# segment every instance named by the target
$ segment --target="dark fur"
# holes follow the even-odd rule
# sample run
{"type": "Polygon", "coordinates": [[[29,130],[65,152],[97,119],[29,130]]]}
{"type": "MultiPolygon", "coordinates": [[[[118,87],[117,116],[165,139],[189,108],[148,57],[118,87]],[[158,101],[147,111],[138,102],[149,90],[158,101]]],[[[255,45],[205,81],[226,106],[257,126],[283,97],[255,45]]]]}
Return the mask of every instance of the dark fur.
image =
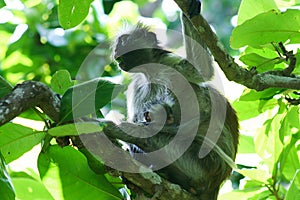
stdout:
{"type": "MultiPolygon", "coordinates": [[[[200,112],[200,121],[196,138],[184,154],[172,164],[158,171],[159,174],[169,180],[180,185],[187,190],[197,195],[200,199],[207,200],[216,200],[221,183],[231,174],[231,168],[217,151],[213,150],[205,157],[200,159],[198,155],[209,125],[210,120],[213,120],[214,126],[219,127],[222,133],[216,144],[221,148],[224,153],[234,160],[237,151],[238,137],[238,121],[234,110],[225,98],[216,90],[205,84],[198,84],[205,79],[199,74],[194,74],[194,67],[185,59],[175,55],[161,48],[154,33],[149,31],[148,27],[138,24],[136,28],[126,34],[124,34],[117,38],[114,57],[119,62],[119,66],[124,70],[136,73],[130,86],[127,92],[127,101],[129,122],[149,125],[161,123],[165,126],[176,127],[183,123],[187,123],[193,119],[183,122],[181,119],[181,112],[178,99],[166,85],[172,86],[172,81],[167,81],[174,75],[173,71],[165,70],[160,71],[155,74],[149,74],[141,70],[135,70],[134,68],[140,65],[151,63],[148,67],[156,67],[155,64],[161,64],[166,65],[180,72],[190,83],[197,98],[200,112]],[[222,109],[217,107],[225,101],[226,113],[225,123],[222,123],[222,116],[211,119],[211,113],[222,109]],[[166,117],[162,121],[159,113],[165,113],[166,117]],[[216,104],[215,108],[211,108],[212,100],[216,104]],[[151,83],[153,81],[160,84],[151,83]]],[[[150,152],[158,149],[169,143],[177,132],[173,132],[161,132],[151,138],[147,138],[143,144],[134,144],[141,148],[145,152],[150,152]]],[[[149,166],[155,166],[155,163],[149,163],[146,153],[137,158],[139,161],[149,166]]],[[[181,146],[180,145],[166,153],[171,155],[180,150],[181,146]]],[[[185,112],[192,112],[193,107],[185,108],[185,112]]],[[[183,143],[186,138],[182,138],[183,143]]]]}

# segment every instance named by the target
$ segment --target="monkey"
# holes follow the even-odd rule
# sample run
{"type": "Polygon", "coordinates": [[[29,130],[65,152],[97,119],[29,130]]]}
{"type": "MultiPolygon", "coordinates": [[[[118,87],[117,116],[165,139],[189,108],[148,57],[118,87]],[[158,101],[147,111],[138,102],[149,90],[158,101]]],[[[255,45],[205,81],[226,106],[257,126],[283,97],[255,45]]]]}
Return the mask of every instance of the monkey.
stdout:
{"type": "Polygon", "coordinates": [[[206,82],[212,78],[213,74],[212,60],[206,47],[201,45],[194,48],[192,39],[199,41],[198,34],[188,18],[183,13],[182,17],[184,37],[191,36],[191,38],[184,38],[187,55],[185,59],[161,47],[155,33],[148,27],[139,22],[132,30],[117,37],[114,46],[114,58],[122,70],[133,74],[133,79],[128,87],[127,94],[127,112],[129,122],[153,128],[158,133],[149,138],[145,138],[145,142],[132,145],[132,152],[142,152],[134,157],[144,165],[155,168],[155,164],[147,155],[151,152],[161,148],[170,143],[175,137],[176,133],[182,126],[185,134],[179,137],[179,141],[173,147],[166,150],[167,155],[180,157],[164,168],[158,169],[157,173],[171,182],[179,185],[201,199],[216,200],[221,185],[230,174],[233,168],[225,159],[234,160],[236,155],[239,135],[237,114],[226,98],[206,82]],[[219,133],[218,137],[208,139],[211,127],[219,133]],[[170,127],[177,131],[164,132],[158,132],[162,127],[170,127]],[[188,135],[195,127],[196,133],[194,137],[188,135]],[[185,101],[190,99],[196,100],[184,106],[185,101]],[[187,148],[182,147],[191,140],[192,140],[187,148]],[[188,84],[183,84],[182,80],[186,80],[188,84]],[[184,149],[182,154],[176,153],[184,149]],[[218,114],[224,110],[224,115],[218,114]],[[196,116],[194,110],[198,111],[196,116]]]}

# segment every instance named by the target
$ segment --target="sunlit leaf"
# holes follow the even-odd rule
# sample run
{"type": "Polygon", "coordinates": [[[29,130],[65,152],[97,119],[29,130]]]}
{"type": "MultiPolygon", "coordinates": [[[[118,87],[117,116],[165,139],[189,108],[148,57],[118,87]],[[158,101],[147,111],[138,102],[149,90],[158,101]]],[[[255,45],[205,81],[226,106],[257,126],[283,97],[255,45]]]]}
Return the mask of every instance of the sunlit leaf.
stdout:
{"type": "Polygon", "coordinates": [[[256,70],[259,72],[264,72],[273,69],[275,65],[276,64],[280,63],[279,59],[272,59],[266,58],[254,53],[249,53],[251,54],[247,54],[241,57],[240,58],[241,61],[247,65],[250,70],[252,67],[256,67],[256,70]]]}
{"type": "Polygon", "coordinates": [[[300,200],[300,194],[299,196],[300,186],[299,182],[300,178],[300,171],[298,168],[297,172],[296,172],[294,177],[286,195],[286,196],[285,200],[300,200]]]}
{"type": "Polygon", "coordinates": [[[37,144],[41,142],[45,135],[45,133],[43,132],[39,132],[27,127],[20,125],[12,123],[8,123],[0,127],[0,148],[3,155],[7,163],[8,163],[16,159],[32,148],[37,144]]]}
{"type": "MultiPolygon", "coordinates": [[[[283,176],[289,180],[292,180],[295,175],[295,174],[300,168],[300,162],[297,150],[295,146],[295,145],[298,140],[298,138],[294,137],[293,136],[289,143],[285,146],[280,156],[279,160],[280,164],[280,168],[279,169],[283,175],[283,176]]],[[[300,190],[300,177],[299,177],[295,179],[295,183],[299,188],[300,190]]]]}
{"type": "Polygon", "coordinates": [[[247,177],[252,178],[250,179],[258,181],[262,183],[267,183],[268,179],[270,178],[268,173],[264,170],[258,169],[240,169],[242,170],[238,170],[238,172],[247,177]]]}
{"type": "Polygon", "coordinates": [[[252,18],[261,13],[263,13],[272,10],[278,10],[278,9],[274,0],[262,0],[258,1],[248,0],[242,0],[241,3],[238,14],[238,26],[247,20],[252,18]]]}
{"type": "Polygon", "coordinates": [[[62,195],[64,199],[68,200],[79,199],[103,199],[112,200],[116,199],[119,200],[123,199],[121,195],[118,190],[111,185],[107,180],[104,175],[100,175],[95,173],[90,169],[85,156],[81,153],[73,148],[69,146],[62,148],[58,146],[51,146],[48,152],[39,154],[38,167],[40,172],[41,170],[43,175],[42,178],[43,182],[50,193],[54,195],[55,199],[59,199],[62,195]]]}
{"type": "Polygon", "coordinates": [[[255,146],[257,154],[264,160],[264,162],[269,168],[270,173],[273,172],[274,167],[277,167],[276,163],[283,149],[283,145],[280,139],[278,132],[281,126],[281,123],[284,117],[284,114],[276,114],[273,118],[269,119],[264,123],[263,127],[258,130],[255,136],[255,146]]]}
{"type": "Polygon", "coordinates": [[[65,29],[73,28],[79,24],[85,19],[88,14],[90,6],[93,1],[94,0],[83,0],[85,1],[79,0],[59,0],[58,11],[58,15],[59,21],[61,26],[65,29]]]}
{"type": "Polygon", "coordinates": [[[265,191],[267,189],[257,188],[251,188],[253,189],[241,190],[234,190],[234,191],[223,194],[218,197],[218,200],[234,200],[243,198],[244,199],[248,199],[260,193],[265,191]]]}
{"type": "Polygon", "coordinates": [[[292,127],[294,127],[299,128],[300,124],[300,118],[299,107],[297,106],[293,106],[288,110],[287,115],[288,116],[286,116],[289,123],[292,127]]]}
{"type": "Polygon", "coordinates": [[[255,153],[254,140],[252,136],[248,136],[244,135],[241,134],[239,138],[239,142],[238,153],[255,153]]]}
{"type": "Polygon", "coordinates": [[[15,177],[17,178],[12,178],[12,181],[16,190],[16,198],[19,199],[25,200],[40,199],[54,200],[54,199],[50,193],[49,193],[45,187],[41,182],[31,178],[19,177],[15,177]]]}
{"type": "Polygon", "coordinates": [[[269,89],[268,89],[261,91],[258,92],[254,90],[245,89],[247,90],[245,90],[240,98],[241,101],[247,101],[264,100],[268,100],[272,98],[273,98],[273,96],[278,94],[283,91],[284,91],[283,89],[271,88],[269,89]]]}
{"type": "Polygon", "coordinates": [[[238,100],[234,101],[232,105],[237,112],[238,117],[241,121],[256,117],[262,113],[266,111],[274,108],[277,104],[275,99],[270,99],[272,100],[262,100],[244,101],[238,100]]]}
{"type": "Polygon", "coordinates": [[[231,38],[231,46],[234,48],[239,48],[248,45],[255,47],[269,43],[274,42],[284,42],[288,40],[292,44],[300,42],[300,31],[299,33],[300,25],[300,10],[288,10],[285,12],[281,13],[277,11],[271,11],[264,13],[260,14],[238,26],[233,30],[231,38]]]}
{"type": "MultiPolygon", "coordinates": [[[[250,198],[246,199],[249,200],[256,200],[261,199],[261,200],[265,199],[269,199],[271,200],[272,198],[272,197],[270,198],[271,193],[272,194],[269,190],[265,190],[265,191],[259,193],[255,195],[250,198]]],[[[275,200],[275,196],[273,199],[275,200]]]]}

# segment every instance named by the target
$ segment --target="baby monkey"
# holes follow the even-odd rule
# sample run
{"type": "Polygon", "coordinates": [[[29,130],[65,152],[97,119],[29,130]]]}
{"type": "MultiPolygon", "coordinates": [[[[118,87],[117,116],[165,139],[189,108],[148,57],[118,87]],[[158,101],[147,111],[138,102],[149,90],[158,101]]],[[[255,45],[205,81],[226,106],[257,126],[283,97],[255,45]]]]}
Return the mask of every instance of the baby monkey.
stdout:
{"type": "Polygon", "coordinates": [[[189,137],[190,126],[196,126],[196,134],[191,143],[181,156],[168,166],[158,170],[158,174],[170,181],[179,185],[204,200],[216,200],[220,186],[225,179],[229,176],[232,170],[224,156],[234,160],[236,155],[239,135],[238,128],[238,120],[234,110],[226,99],[216,90],[204,82],[210,79],[213,75],[213,68],[211,62],[211,57],[206,49],[199,44],[199,36],[187,17],[183,16],[182,20],[183,24],[185,45],[187,55],[185,59],[161,47],[156,36],[148,27],[138,23],[134,29],[117,37],[114,50],[114,57],[121,69],[134,74],[133,79],[128,88],[127,97],[128,120],[133,123],[153,128],[162,127],[174,127],[168,132],[158,132],[155,136],[148,138],[142,144],[135,144],[143,154],[136,159],[147,166],[152,167],[156,165],[147,159],[147,153],[151,152],[163,147],[175,138],[180,126],[184,127],[185,137],[180,137],[176,147],[168,150],[167,154],[177,156],[178,151],[182,150],[185,142],[189,137]],[[215,141],[212,146],[207,145],[205,137],[209,137],[211,127],[213,127],[213,133],[218,137],[211,137],[211,141],[215,141]],[[194,99],[188,106],[184,105],[184,100],[194,99]],[[208,155],[200,156],[203,146],[208,155]],[[189,86],[180,83],[180,79],[185,79],[189,86]],[[195,116],[195,109],[200,117],[195,116]],[[208,147],[214,148],[211,151],[208,147]]]}

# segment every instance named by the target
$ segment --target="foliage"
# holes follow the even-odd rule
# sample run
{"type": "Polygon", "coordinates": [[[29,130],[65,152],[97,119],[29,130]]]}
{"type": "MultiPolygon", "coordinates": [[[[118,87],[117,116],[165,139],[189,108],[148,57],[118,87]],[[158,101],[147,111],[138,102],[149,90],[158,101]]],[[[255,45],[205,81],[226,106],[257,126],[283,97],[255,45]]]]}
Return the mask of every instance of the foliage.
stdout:
{"type": "MultiPolygon", "coordinates": [[[[178,28],[178,9],[172,13],[168,12],[152,2],[135,0],[129,1],[111,0],[96,1],[60,0],[23,0],[17,3],[0,0],[0,16],[7,16],[1,19],[0,35],[0,98],[12,91],[12,86],[25,80],[36,80],[48,84],[62,99],[61,121],[58,125],[54,123],[38,110],[32,109],[25,112],[15,120],[0,127],[0,199],[88,199],[122,199],[127,196],[119,191],[128,191],[120,179],[112,177],[103,170],[104,164],[98,165],[99,171],[95,170],[90,163],[92,159],[84,152],[78,151],[71,147],[59,148],[51,136],[73,135],[77,127],[62,124],[71,119],[76,110],[72,110],[74,90],[83,100],[75,103],[76,107],[84,110],[87,103],[84,97],[95,96],[97,104],[93,106],[97,112],[85,110],[85,115],[96,115],[103,118],[112,109],[125,115],[125,98],[122,92],[129,80],[127,74],[122,74],[110,57],[110,40],[121,27],[123,17],[130,24],[134,24],[141,19],[140,15],[159,18],[159,22],[165,25],[168,30],[178,28]],[[31,161],[37,160],[37,169],[24,169],[21,173],[13,169],[13,163],[38,144],[43,145],[39,150],[38,161],[35,156],[31,161]],[[45,128],[37,128],[34,124],[42,123],[45,128]],[[20,124],[20,119],[32,121],[20,124]],[[6,163],[10,166],[7,174],[6,163]]],[[[300,106],[291,100],[299,99],[299,91],[273,88],[259,92],[245,88],[241,96],[232,103],[241,121],[241,135],[237,163],[249,166],[239,171],[245,178],[232,181],[240,187],[221,195],[219,199],[280,199],[293,200],[299,198],[300,184],[300,148],[299,144],[300,106]],[[244,158],[250,155],[260,161],[256,162],[244,158]]],[[[242,0],[238,11],[237,22],[230,39],[232,49],[225,44],[229,43],[228,35],[220,34],[222,27],[231,27],[228,20],[236,13],[234,9],[239,1],[221,1],[225,6],[216,12],[218,6],[215,1],[202,1],[204,5],[204,13],[213,23],[222,41],[230,52],[234,52],[241,63],[250,70],[254,67],[260,72],[286,68],[288,63],[277,43],[282,41],[288,50],[293,50],[298,60],[300,59],[299,49],[300,11],[292,8],[300,4],[300,1],[270,0],[253,1],[249,0],[242,0]]],[[[86,135],[100,128],[83,123],[79,125],[86,135]]],[[[169,42],[172,48],[180,46],[180,40],[169,33],[169,42]]],[[[297,63],[293,74],[300,75],[300,62],[297,63]]]]}

